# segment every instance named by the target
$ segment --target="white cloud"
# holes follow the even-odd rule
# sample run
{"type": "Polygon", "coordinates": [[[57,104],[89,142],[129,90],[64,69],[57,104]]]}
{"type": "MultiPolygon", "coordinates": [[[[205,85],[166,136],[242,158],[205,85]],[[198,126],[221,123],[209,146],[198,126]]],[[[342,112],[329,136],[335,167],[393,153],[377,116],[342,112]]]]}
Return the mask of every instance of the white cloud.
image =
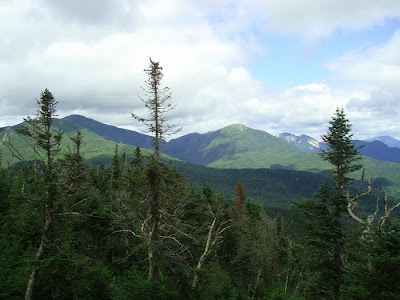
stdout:
{"type": "Polygon", "coordinates": [[[354,50],[351,52],[345,54],[327,65],[330,70],[334,72],[338,80],[344,80],[357,84],[370,87],[370,89],[379,89],[381,88],[400,91],[398,82],[400,78],[400,53],[398,50],[400,46],[400,30],[398,30],[387,43],[359,50],[354,50]]]}
{"type": "MultiPolygon", "coordinates": [[[[400,128],[397,121],[400,113],[400,87],[398,83],[400,82],[400,54],[398,50],[400,46],[400,30],[397,30],[388,42],[370,47],[352,51],[345,54],[326,65],[333,73],[338,85],[351,86],[361,92],[358,97],[350,97],[346,103],[345,108],[354,119],[355,128],[360,132],[365,131],[369,131],[375,135],[381,135],[385,134],[395,136],[399,136],[399,132],[400,128]]],[[[362,135],[366,136],[365,132],[362,135]]]]}
{"type": "Polygon", "coordinates": [[[354,0],[350,1],[344,0],[326,0],[322,1],[306,0],[299,0],[261,1],[255,0],[256,4],[260,2],[268,19],[266,26],[266,30],[273,30],[281,33],[300,37],[308,41],[314,41],[320,38],[332,34],[335,30],[352,31],[356,31],[378,25],[393,17],[398,17],[400,14],[400,2],[396,0],[374,1],[354,0]]]}
{"type": "MultiPolygon", "coordinates": [[[[395,105],[399,94],[397,86],[399,76],[398,63],[399,34],[395,35],[387,44],[358,52],[349,53],[328,65],[336,77],[346,79],[347,87],[338,81],[333,85],[326,82],[305,82],[301,85],[281,91],[274,90],[252,76],[248,68],[255,54],[268,54],[268,46],[263,39],[271,29],[273,34],[288,34],[307,40],[314,40],[330,34],[338,29],[357,30],[370,27],[400,13],[398,1],[386,1],[384,6],[374,1],[323,1],[281,1],[175,0],[171,1],[87,0],[59,1],[43,0],[35,1],[0,1],[0,100],[0,126],[17,124],[23,116],[34,115],[36,108],[35,100],[43,89],[48,88],[59,102],[60,116],[77,113],[108,123],[136,130],[135,122],[130,116],[131,112],[146,113],[138,96],[146,78],[143,69],[147,67],[149,55],[164,67],[164,84],[172,88],[172,101],[178,105],[170,114],[171,122],[183,127],[182,134],[195,131],[204,132],[234,123],[239,123],[276,133],[285,131],[308,134],[318,138],[324,130],[337,106],[345,106],[357,121],[362,122],[362,114],[356,114],[358,107],[367,106],[380,97],[378,93],[371,97],[372,90],[381,91],[389,105],[395,105]]],[[[379,109],[378,104],[370,113],[379,109]]]]}

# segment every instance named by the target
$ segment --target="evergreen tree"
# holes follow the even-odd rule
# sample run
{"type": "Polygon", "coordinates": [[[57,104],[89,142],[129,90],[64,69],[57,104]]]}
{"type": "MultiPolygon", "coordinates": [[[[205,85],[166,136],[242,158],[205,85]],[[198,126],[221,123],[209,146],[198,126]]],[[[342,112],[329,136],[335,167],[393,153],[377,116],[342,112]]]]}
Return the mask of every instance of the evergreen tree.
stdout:
{"type": "Polygon", "coordinates": [[[150,193],[151,193],[149,202],[148,217],[149,226],[150,230],[147,232],[148,242],[149,280],[157,276],[161,259],[159,250],[161,239],[161,233],[160,229],[162,220],[161,216],[164,204],[163,191],[166,180],[164,176],[165,170],[160,161],[160,144],[163,138],[168,135],[173,133],[174,126],[169,124],[165,114],[174,108],[175,106],[168,102],[171,97],[170,89],[167,87],[162,87],[161,83],[164,75],[162,71],[163,69],[158,62],[154,62],[150,57],[150,63],[148,68],[143,71],[149,76],[145,83],[145,87],[142,87],[145,93],[146,99],[141,98],[149,112],[149,116],[146,118],[140,117],[135,114],[131,114],[136,120],[143,123],[148,127],[148,131],[153,134],[154,152],[154,158],[149,161],[146,170],[146,175],[150,193]]]}
{"type": "Polygon", "coordinates": [[[337,273],[335,262],[335,251],[342,238],[340,234],[337,230],[333,215],[335,210],[332,206],[332,198],[334,194],[329,186],[324,183],[320,188],[314,199],[299,201],[293,203],[292,214],[294,222],[296,226],[297,239],[303,247],[302,249],[306,251],[306,255],[298,251],[294,251],[294,255],[297,261],[301,263],[294,267],[298,270],[307,270],[300,275],[299,282],[303,289],[306,296],[312,299],[338,299],[335,290],[341,281],[341,273],[337,273]]]}
{"type": "Polygon", "coordinates": [[[362,165],[355,163],[362,158],[358,149],[354,144],[352,140],[353,135],[350,130],[352,126],[346,116],[343,109],[337,108],[335,114],[330,123],[329,132],[322,136],[322,140],[328,145],[328,150],[322,152],[320,155],[323,159],[329,162],[334,168],[332,171],[336,184],[336,192],[344,194],[346,191],[346,185],[351,180],[349,174],[362,168],[362,165]]]}
{"type": "Polygon", "coordinates": [[[149,76],[145,83],[145,87],[142,87],[143,90],[147,99],[141,98],[141,100],[145,103],[145,107],[149,109],[149,117],[144,118],[132,113],[132,117],[138,121],[145,124],[148,128],[148,130],[153,136],[153,140],[155,155],[158,162],[160,159],[160,144],[165,137],[179,131],[181,129],[175,129],[174,125],[169,124],[165,114],[175,108],[175,105],[168,103],[171,97],[170,87],[162,87],[163,72],[163,68],[161,67],[159,62],[155,62],[150,58],[150,63],[148,68],[143,71],[149,76]]]}
{"type": "Polygon", "coordinates": [[[333,215],[333,232],[335,232],[336,240],[333,252],[333,258],[334,262],[333,267],[337,280],[334,289],[334,296],[339,299],[342,273],[342,257],[344,249],[341,215],[345,210],[347,206],[347,201],[345,195],[347,189],[347,185],[351,180],[349,174],[362,168],[362,165],[355,163],[361,159],[358,147],[357,149],[352,140],[351,125],[345,114],[343,109],[337,108],[334,116],[331,121],[328,133],[322,136],[322,140],[328,145],[328,150],[321,153],[322,158],[332,164],[334,168],[332,172],[335,183],[335,193],[333,199],[333,204],[334,208],[333,215]]]}
{"type": "Polygon", "coordinates": [[[311,242],[319,244],[319,248],[326,250],[320,252],[314,252],[323,265],[316,269],[328,268],[329,271],[325,272],[319,271],[320,276],[315,287],[315,292],[322,297],[333,297],[333,299],[339,299],[341,286],[343,282],[343,257],[345,254],[343,224],[341,216],[347,210],[347,202],[346,198],[347,186],[351,179],[349,174],[362,168],[362,165],[357,163],[361,158],[359,150],[354,144],[352,140],[351,125],[345,114],[343,109],[337,108],[335,113],[330,123],[329,130],[326,134],[322,136],[322,140],[327,144],[328,149],[320,154],[322,158],[330,163],[333,167],[332,173],[335,184],[335,190],[331,191],[326,185],[322,186],[320,191],[317,195],[317,200],[301,203],[295,203],[295,210],[302,211],[304,215],[312,213],[310,221],[306,218],[299,220],[306,225],[309,221],[311,225],[307,225],[307,240],[306,244],[311,242]],[[330,253],[327,257],[326,253],[330,253]]]}
{"type": "Polygon", "coordinates": [[[29,281],[26,289],[25,300],[32,299],[33,295],[33,288],[34,288],[40,261],[42,260],[48,243],[49,233],[50,228],[58,208],[55,204],[58,198],[57,183],[57,173],[54,168],[54,163],[55,157],[59,152],[63,132],[55,131],[52,126],[53,119],[56,115],[56,106],[57,102],[49,90],[46,89],[42,92],[40,100],[36,100],[39,107],[35,118],[28,117],[23,120],[27,123],[17,131],[29,140],[32,141],[31,145],[36,154],[41,158],[39,168],[43,170],[45,187],[43,194],[43,200],[41,204],[45,207],[44,225],[43,226],[39,247],[36,254],[35,259],[29,281]]]}

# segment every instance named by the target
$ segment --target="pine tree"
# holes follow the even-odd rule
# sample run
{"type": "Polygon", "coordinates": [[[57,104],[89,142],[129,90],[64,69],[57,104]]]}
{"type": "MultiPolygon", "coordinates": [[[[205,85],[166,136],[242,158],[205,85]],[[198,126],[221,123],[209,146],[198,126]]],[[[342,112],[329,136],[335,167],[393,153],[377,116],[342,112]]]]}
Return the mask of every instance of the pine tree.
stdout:
{"type": "Polygon", "coordinates": [[[53,130],[53,119],[56,115],[56,106],[57,102],[49,90],[46,89],[42,92],[40,100],[36,100],[39,107],[35,118],[28,117],[23,120],[27,123],[18,130],[21,135],[25,136],[28,140],[32,141],[31,145],[36,154],[41,158],[39,167],[44,173],[45,190],[43,193],[43,200],[42,204],[45,208],[45,212],[44,223],[42,231],[40,244],[36,254],[34,263],[26,291],[25,296],[26,300],[32,299],[39,263],[43,258],[48,242],[50,228],[55,214],[58,208],[55,204],[58,197],[57,190],[57,173],[54,169],[54,163],[55,157],[59,152],[63,132],[53,130]]]}
{"type": "Polygon", "coordinates": [[[349,174],[362,168],[362,165],[355,163],[361,159],[360,151],[354,144],[352,140],[351,125],[345,114],[343,109],[337,108],[335,113],[331,121],[328,133],[322,136],[322,140],[327,144],[328,150],[324,151],[320,154],[322,158],[330,163],[334,168],[332,172],[335,183],[335,191],[332,196],[325,195],[331,199],[329,204],[333,206],[332,219],[332,232],[334,232],[335,242],[333,252],[333,264],[332,269],[335,274],[335,278],[333,294],[336,300],[339,298],[343,272],[342,261],[344,246],[341,215],[347,209],[347,201],[345,195],[347,191],[347,185],[351,180],[349,174]]]}
{"type": "Polygon", "coordinates": [[[141,100],[145,103],[145,107],[149,109],[149,117],[144,118],[132,113],[132,117],[138,121],[145,124],[148,128],[148,130],[153,136],[153,140],[155,155],[158,162],[160,159],[160,144],[165,137],[170,135],[179,131],[181,129],[176,129],[174,125],[169,124],[165,114],[175,108],[175,105],[168,103],[171,97],[170,87],[162,87],[163,72],[163,68],[161,67],[159,62],[155,62],[150,58],[150,63],[148,68],[143,71],[149,76],[145,83],[145,87],[142,87],[143,90],[147,99],[141,98],[141,100]]]}
{"type": "Polygon", "coordinates": [[[346,193],[346,185],[352,180],[348,175],[353,172],[361,169],[363,165],[355,163],[362,158],[358,149],[354,144],[352,140],[353,134],[351,134],[351,128],[352,126],[346,116],[343,109],[337,108],[334,116],[330,122],[329,132],[322,136],[322,140],[327,144],[329,150],[321,152],[320,156],[325,160],[332,164],[334,168],[332,171],[336,184],[336,191],[346,193]]]}
{"type": "Polygon", "coordinates": [[[162,87],[163,69],[158,62],[154,62],[150,57],[150,63],[148,68],[143,71],[149,76],[145,83],[145,87],[141,87],[145,93],[146,99],[141,98],[149,112],[149,116],[145,118],[132,114],[132,117],[138,121],[143,123],[148,127],[148,131],[153,134],[154,154],[154,158],[149,161],[146,170],[146,175],[150,193],[148,204],[148,217],[146,223],[148,223],[150,229],[147,233],[148,243],[149,280],[157,278],[159,271],[160,262],[163,258],[160,256],[161,234],[161,230],[164,201],[163,197],[163,190],[166,186],[165,169],[160,160],[160,144],[164,137],[178,131],[174,130],[174,126],[169,124],[165,114],[173,109],[176,106],[168,102],[172,96],[169,87],[162,87]]]}

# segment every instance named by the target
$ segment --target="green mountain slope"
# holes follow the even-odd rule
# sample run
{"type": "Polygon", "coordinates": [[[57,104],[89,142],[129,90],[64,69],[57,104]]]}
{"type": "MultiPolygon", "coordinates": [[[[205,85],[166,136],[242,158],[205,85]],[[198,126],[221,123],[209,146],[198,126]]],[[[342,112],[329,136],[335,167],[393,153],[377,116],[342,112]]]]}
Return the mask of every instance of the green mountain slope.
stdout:
{"type": "MultiPolygon", "coordinates": [[[[72,121],[65,119],[54,119],[53,125],[56,130],[60,130],[64,132],[61,148],[63,149],[60,154],[61,155],[68,149],[68,145],[71,145],[70,137],[74,136],[77,131],[80,131],[83,135],[83,139],[82,152],[86,160],[93,160],[99,162],[111,160],[112,156],[114,155],[115,147],[118,144],[120,154],[124,152],[129,155],[133,155],[136,147],[131,145],[122,144],[106,140],[92,131],[72,121]]],[[[22,123],[15,126],[0,129],[0,140],[6,139],[2,144],[2,166],[10,166],[20,161],[11,152],[11,150],[4,144],[8,142],[12,144],[14,148],[18,150],[19,154],[26,160],[41,159],[34,153],[27,140],[18,134],[16,130],[22,125],[22,123]]],[[[153,152],[148,149],[141,149],[143,156],[149,155],[153,152]]],[[[168,155],[164,155],[163,158],[174,160],[174,158],[168,155]]]]}
{"type": "Polygon", "coordinates": [[[79,115],[71,115],[62,119],[67,120],[75,122],[83,127],[88,129],[104,138],[105,140],[117,142],[123,144],[131,145],[136,146],[142,148],[152,149],[153,145],[153,139],[151,136],[143,134],[133,131],[116,127],[115,126],[107,125],[89,118],[79,115]]]}
{"type": "MultiPolygon", "coordinates": [[[[328,170],[332,167],[327,162],[323,161],[317,153],[305,152],[286,142],[263,131],[251,129],[243,125],[235,124],[226,127],[220,130],[203,134],[191,134],[169,141],[165,151],[170,154],[183,160],[216,168],[227,168],[236,169],[251,168],[256,169],[263,168],[280,169],[302,171],[308,171],[316,173],[328,170]]],[[[382,185],[391,193],[391,197],[400,199],[400,164],[396,163],[375,160],[367,156],[363,156],[362,163],[366,169],[366,173],[371,175],[376,191],[382,185]]],[[[358,172],[353,174],[354,179],[359,180],[362,172],[358,172]]]]}
{"type": "Polygon", "coordinates": [[[189,162],[212,166],[240,168],[252,167],[269,167],[269,165],[258,164],[253,166],[246,165],[246,163],[239,161],[235,156],[238,154],[257,153],[292,154],[299,152],[297,148],[263,131],[252,129],[240,124],[234,124],[219,130],[203,134],[194,133],[169,141],[164,150],[167,153],[173,156],[189,162]],[[235,165],[230,162],[228,166],[217,162],[220,160],[225,161],[236,161],[235,165]]]}
{"type": "MultiPolygon", "coordinates": [[[[308,185],[312,180],[283,183],[286,178],[299,178],[303,176],[315,176],[303,172],[301,176],[295,173],[301,171],[313,172],[319,179],[322,171],[330,170],[330,166],[314,153],[302,151],[284,141],[265,132],[248,128],[242,125],[235,124],[216,131],[204,134],[193,133],[170,141],[163,150],[169,154],[162,157],[167,160],[177,161],[175,157],[192,163],[206,165],[214,168],[204,168],[200,166],[177,164],[178,168],[187,173],[189,180],[197,184],[208,183],[213,187],[220,190],[227,195],[232,195],[235,185],[239,180],[247,186],[249,196],[264,202],[285,203],[285,205],[290,202],[289,198],[310,196],[317,185],[308,185]],[[277,181],[268,178],[275,176],[277,181]],[[230,171],[224,169],[240,169],[230,171]],[[299,189],[300,182],[304,186],[299,189]],[[307,189],[311,190],[304,194],[307,189]],[[265,169],[272,169],[267,172],[265,169]]],[[[83,134],[83,141],[82,152],[86,159],[95,163],[110,162],[115,150],[115,145],[118,144],[120,155],[124,152],[132,156],[136,147],[107,140],[87,128],[68,119],[54,120],[54,126],[64,132],[63,146],[64,152],[70,142],[68,137],[73,136],[79,129],[83,134]]],[[[371,174],[376,191],[381,184],[389,191],[392,198],[400,199],[400,164],[380,161],[364,157],[362,163],[365,167],[367,174],[371,174]]],[[[28,159],[36,159],[32,151],[23,138],[19,136],[15,130],[20,124],[13,127],[0,129],[0,141],[6,136],[20,152],[22,156],[28,159]]],[[[2,145],[2,166],[8,166],[19,161],[12,156],[8,148],[2,145]]],[[[142,155],[150,155],[152,150],[142,149],[142,155]]],[[[353,175],[356,180],[360,178],[360,172],[353,175]]]]}
{"type": "Polygon", "coordinates": [[[330,166],[324,162],[314,153],[303,152],[296,147],[264,131],[252,129],[240,124],[234,124],[213,132],[202,134],[191,134],[169,141],[164,150],[168,154],[186,161],[218,168],[267,168],[318,171],[327,169],[330,166]]]}

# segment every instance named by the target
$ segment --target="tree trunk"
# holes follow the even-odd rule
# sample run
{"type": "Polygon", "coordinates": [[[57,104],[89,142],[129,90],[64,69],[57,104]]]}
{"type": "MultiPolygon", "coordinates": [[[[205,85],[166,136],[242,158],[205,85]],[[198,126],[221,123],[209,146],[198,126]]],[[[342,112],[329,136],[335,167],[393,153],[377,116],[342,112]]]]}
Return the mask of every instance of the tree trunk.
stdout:
{"type": "Polygon", "coordinates": [[[192,288],[195,289],[198,282],[198,271],[201,269],[202,265],[210,252],[210,244],[212,236],[213,231],[216,223],[217,218],[215,216],[214,219],[211,225],[210,226],[207,238],[207,240],[204,251],[200,258],[196,267],[196,269],[192,284],[192,288]]]}
{"type": "Polygon", "coordinates": [[[334,214],[334,229],[336,233],[336,241],[334,249],[333,258],[334,270],[336,278],[335,279],[333,289],[333,293],[334,299],[339,299],[341,282],[342,272],[342,263],[341,259],[342,249],[342,235],[340,215],[340,208],[336,206],[334,214]]]}
{"type": "Polygon", "coordinates": [[[52,216],[49,210],[47,210],[46,215],[45,222],[42,234],[41,239],[40,245],[38,251],[37,251],[34,263],[28,284],[26,290],[25,296],[25,300],[29,300],[33,299],[33,291],[36,280],[37,270],[38,272],[39,266],[40,265],[38,265],[42,258],[45,250],[46,244],[48,240],[48,233],[50,226],[52,222],[52,216]]]}
{"type": "Polygon", "coordinates": [[[157,162],[153,170],[150,171],[149,178],[151,188],[152,192],[152,196],[150,202],[150,215],[151,229],[149,239],[149,248],[148,252],[149,266],[149,280],[156,278],[158,274],[158,268],[157,264],[158,258],[158,253],[157,248],[159,244],[160,234],[159,230],[160,224],[160,201],[161,193],[160,195],[161,181],[161,177],[159,173],[160,172],[158,162],[157,162]]]}

